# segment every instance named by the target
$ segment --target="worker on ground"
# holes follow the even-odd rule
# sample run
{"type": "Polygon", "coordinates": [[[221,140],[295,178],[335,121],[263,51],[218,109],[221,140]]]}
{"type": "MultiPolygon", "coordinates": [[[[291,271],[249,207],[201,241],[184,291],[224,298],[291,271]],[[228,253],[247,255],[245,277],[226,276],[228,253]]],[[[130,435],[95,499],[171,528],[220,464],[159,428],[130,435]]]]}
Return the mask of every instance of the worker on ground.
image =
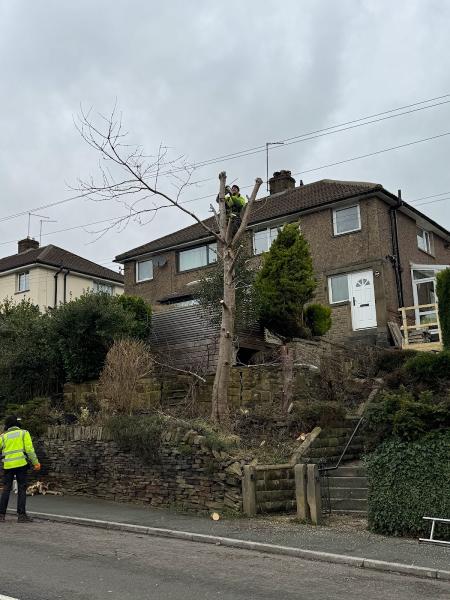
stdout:
{"type": "Polygon", "coordinates": [[[18,488],[17,510],[18,516],[18,522],[29,522],[33,520],[26,513],[26,495],[27,483],[28,461],[33,465],[34,470],[39,471],[41,466],[35,453],[31,437],[28,431],[21,429],[17,416],[8,416],[5,420],[5,431],[0,437],[0,451],[2,456],[4,473],[4,482],[3,491],[0,500],[0,522],[4,521],[14,477],[16,477],[18,488]]]}

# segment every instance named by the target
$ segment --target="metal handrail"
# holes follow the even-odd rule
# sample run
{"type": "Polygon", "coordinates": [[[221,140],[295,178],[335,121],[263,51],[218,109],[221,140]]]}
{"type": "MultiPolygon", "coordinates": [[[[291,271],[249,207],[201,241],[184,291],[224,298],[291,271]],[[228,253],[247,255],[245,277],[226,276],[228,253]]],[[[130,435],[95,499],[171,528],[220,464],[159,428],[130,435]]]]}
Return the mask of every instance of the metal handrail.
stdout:
{"type": "Polygon", "coordinates": [[[329,467],[319,467],[319,471],[328,471],[335,470],[339,467],[341,462],[347,451],[362,422],[363,422],[364,418],[365,417],[361,416],[353,431],[336,464],[336,465],[329,467]]]}

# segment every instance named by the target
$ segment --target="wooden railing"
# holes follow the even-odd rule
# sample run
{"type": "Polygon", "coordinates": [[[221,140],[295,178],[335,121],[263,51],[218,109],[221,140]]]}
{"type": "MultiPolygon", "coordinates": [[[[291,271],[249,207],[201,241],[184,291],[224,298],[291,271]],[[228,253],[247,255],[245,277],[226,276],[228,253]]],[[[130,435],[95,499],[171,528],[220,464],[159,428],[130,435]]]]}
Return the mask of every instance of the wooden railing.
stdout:
{"type": "Polygon", "coordinates": [[[400,328],[403,333],[403,347],[424,351],[437,351],[442,350],[442,337],[438,311],[438,307],[436,303],[431,304],[417,305],[399,308],[402,318],[402,325],[400,328]],[[408,318],[407,311],[414,311],[414,321],[416,324],[416,313],[428,308],[430,312],[434,312],[436,316],[434,321],[420,324],[408,325],[408,318]],[[410,335],[411,330],[413,332],[423,332],[422,339],[417,340],[417,335],[410,335]],[[431,335],[430,330],[437,339],[433,341],[424,339],[426,335],[431,335]]]}

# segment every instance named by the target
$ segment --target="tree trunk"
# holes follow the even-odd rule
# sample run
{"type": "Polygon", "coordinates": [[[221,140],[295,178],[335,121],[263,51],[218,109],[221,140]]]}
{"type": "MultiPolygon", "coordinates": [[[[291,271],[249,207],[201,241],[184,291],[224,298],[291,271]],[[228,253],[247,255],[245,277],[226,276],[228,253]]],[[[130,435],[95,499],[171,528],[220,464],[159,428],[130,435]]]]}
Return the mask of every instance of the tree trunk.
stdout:
{"type": "Polygon", "coordinates": [[[212,412],[211,416],[213,420],[218,423],[226,423],[229,417],[228,402],[228,391],[231,374],[231,368],[233,360],[233,347],[236,305],[235,307],[234,258],[234,251],[230,248],[226,248],[223,254],[224,284],[224,290],[222,306],[222,314],[220,331],[218,359],[216,373],[213,386],[212,399],[212,412]]]}
{"type": "Polygon", "coordinates": [[[283,414],[287,414],[290,405],[292,401],[293,395],[293,350],[288,345],[286,341],[284,341],[280,348],[282,372],[282,390],[281,407],[283,414]]]}
{"type": "Polygon", "coordinates": [[[240,249],[238,244],[245,231],[252,206],[262,182],[260,178],[256,178],[253,190],[243,214],[237,232],[233,231],[232,220],[227,218],[225,200],[226,173],[222,171],[219,175],[220,186],[219,195],[219,210],[218,221],[221,244],[220,248],[223,261],[223,275],[224,284],[220,333],[218,359],[212,394],[212,407],[211,418],[214,422],[226,424],[229,418],[228,397],[228,391],[231,375],[231,369],[233,362],[233,347],[234,339],[236,303],[235,296],[235,265],[240,249]]]}

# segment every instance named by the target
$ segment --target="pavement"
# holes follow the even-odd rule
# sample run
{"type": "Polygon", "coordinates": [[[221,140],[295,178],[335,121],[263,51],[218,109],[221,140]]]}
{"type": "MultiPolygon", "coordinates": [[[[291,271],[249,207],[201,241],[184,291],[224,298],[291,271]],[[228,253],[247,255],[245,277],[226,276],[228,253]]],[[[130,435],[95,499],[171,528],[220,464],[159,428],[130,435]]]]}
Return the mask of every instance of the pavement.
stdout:
{"type": "MultiPolygon", "coordinates": [[[[176,537],[212,543],[224,543],[220,540],[214,541],[214,537],[236,541],[235,547],[239,547],[238,541],[260,544],[262,548],[245,545],[240,546],[271,553],[269,546],[263,549],[262,545],[271,545],[277,548],[297,549],[305,553],[310,552],[313,559],[326,560],[328,554],[331,562],[346,562],[338,557],[348,558],[347,564],[352,564],[352,559],[365,560],[368,564],[353,564],[377,568],[376,561],[412,566],[420,575],[420,569],[444,572],[441,578],[450,580],[450,548],[428,544],[420,544],[414,539],[385,537],[368,532],[364,520],[341,516],[333,516],[320,526],[305,525],[295,521],[295,515],[250,518],[222,518],[215,522],[207,516],[182,513],[177,511],[83,497],[46,495],[29,497],[27,501],[27,510],[30,514],[51,515],[57,520],[72,522],[82,519],[92,520],[80,524],[108,527],[105,521],[116,525],[116,529],[121,525],[137,526],[136,533],[140,528],[155,528],[144,532],[153,535],[168,535],[161,530],[169,530],[176,537]],[[182,533],[198,534],[196,539],[182,533]]],[[[439,578],[439,575],[424,572],[424,576],[439,578]]],[[[290,554],[279,550],[278,554],[290,554]]],[[[393,568],[383,570],[400,571],[393,568]]]]}

